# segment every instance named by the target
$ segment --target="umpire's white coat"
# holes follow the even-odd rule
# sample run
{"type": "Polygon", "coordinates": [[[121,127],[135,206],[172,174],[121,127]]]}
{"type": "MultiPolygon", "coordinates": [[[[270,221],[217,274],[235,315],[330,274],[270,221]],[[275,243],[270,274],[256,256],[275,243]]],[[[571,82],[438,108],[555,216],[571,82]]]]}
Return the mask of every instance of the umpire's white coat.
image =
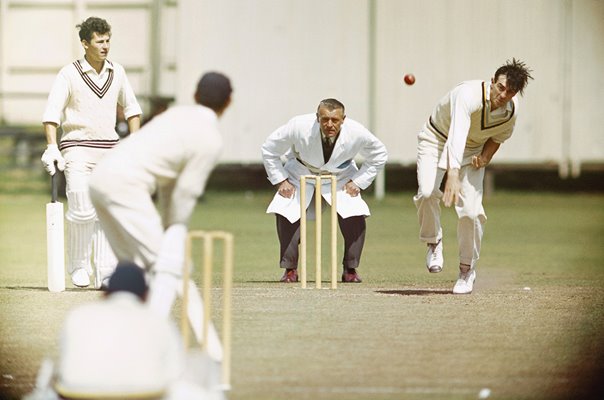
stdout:
{"type": "MultiPolygon", "coordinates": [[[[300,204],[299,189],[301,176],[311,174],[333,174],[337,176],[337,213],[344,218],[360,215],[370,216],[369,208],[360,195],[353,197],[347,194],[343,188],[350,179],[362,189],[366,189],[375,178],[379,170],[383,168],[387,159],[387,152],[383,143],[361,124],[346,117],[330,159],[325,164],[323,154],[320,127],[315,114],[308,114],[295,117],[272,133],[262,146],[262,156],[269,181],[274,185],[286,179],[296,187],[294,198],[285,198],[277,193],[268,207],[267,213],[276,213],[285,217],[292,223],[300,219],[300,204]],[[364,159],[360,170],[353,159],[358,155],[364,159]],[[286,163],[282,162],[282,156],[286,157],[286,163]]],[[[321,194],[327,203],[331,205],[331,192],[330,181],[326,180],[322,183],[321,194]]],[[[307,182],[306,208],[308,208],[314,194],[314,182],[307,182]]]]}

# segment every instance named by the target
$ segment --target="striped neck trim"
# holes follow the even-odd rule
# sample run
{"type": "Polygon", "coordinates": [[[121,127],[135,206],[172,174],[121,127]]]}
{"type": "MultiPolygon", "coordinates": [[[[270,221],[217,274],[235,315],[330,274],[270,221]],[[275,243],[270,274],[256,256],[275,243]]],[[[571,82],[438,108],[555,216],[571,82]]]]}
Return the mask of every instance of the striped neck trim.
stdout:
{"type": "MultiPolygon", "coordinates": [[[[73,64],[81,77],[86,84],[98,97],[102,99],[109,89],[112,83],[114,74],[113,68],[108,68],[108,78],[101,88],[92,80],[84,70],[79,60],[76,60],[73,64]]],[[[112,66],[111,62],[107,61],[106,62],[112,66]]]]}

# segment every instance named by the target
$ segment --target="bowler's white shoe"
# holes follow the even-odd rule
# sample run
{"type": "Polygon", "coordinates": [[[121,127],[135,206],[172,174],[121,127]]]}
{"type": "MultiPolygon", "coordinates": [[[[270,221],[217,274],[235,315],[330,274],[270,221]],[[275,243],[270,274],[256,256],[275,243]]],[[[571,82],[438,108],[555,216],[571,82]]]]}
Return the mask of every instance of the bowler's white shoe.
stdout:
{"type": "Polygon", "coordinates": [[[430,273],[437,273],[442,271],[444,262],[443,252],[443,248],[442,239],[435,244],[428,242],[428,248],[426,258],[426,267],[430,273]]]}
{"type": "Polygon", "coordinates": [[[79,268],[75,270],[74,270],[71,275],[71,279],[73,284],[78,287],[86,287],[90,285],[90,280],[89,276],[87,272],[84,268],[79,268]]]}
{"type": "Polygon", "coordinates": [[[476,278],[476,273],[475,269],[471,268],[463,269],[460,267],[459,277],[457,281],[454,286],[453,291],[454,294],[470,294],[473,289],[473,285],[476,278]]]}

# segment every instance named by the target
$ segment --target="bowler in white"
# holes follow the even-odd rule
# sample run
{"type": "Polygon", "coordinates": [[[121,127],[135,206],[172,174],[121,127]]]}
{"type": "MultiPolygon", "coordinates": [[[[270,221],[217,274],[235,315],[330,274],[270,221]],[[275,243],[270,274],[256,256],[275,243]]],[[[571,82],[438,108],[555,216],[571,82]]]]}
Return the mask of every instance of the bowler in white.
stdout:
{"type": "Polygon", "coordinates": [[[441,198],[446,207],[454,206],[458,216],[457,236],[459,247],[459,276],[453,288],[454,294],[467,294],[472,292],[476,274],[486,216],[482,203],[484,170],[501,145],[512,135],[518,113],[517,93],[522,94],[531,76],[530,71],[523,62],[514,59],[497,69],[490,81],[474,80],[462,82],[442,97],[418,135],[417,162],[418,191],[414,198],[417,209],[420,227],[419,239],[427,244],[426,267],[430,273],[438,273],[444,268],[443,235],[440,218],[441,214],[440,204],[441,198]],[[440,188],[446,172],[444,194],[440,188]]]}

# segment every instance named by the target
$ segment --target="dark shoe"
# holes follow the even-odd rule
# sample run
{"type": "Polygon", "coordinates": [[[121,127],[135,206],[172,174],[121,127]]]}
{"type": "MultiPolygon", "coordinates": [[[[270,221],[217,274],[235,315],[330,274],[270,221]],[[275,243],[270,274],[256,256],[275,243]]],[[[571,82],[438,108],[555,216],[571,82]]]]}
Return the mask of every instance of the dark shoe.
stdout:
{"type": "Polygon", "coordinates": [[[357,274],[356,269],[352,268],[346,268],[343,274],[342,275],[342,282],[347,283],[361,283],[362,281],[359,275],[357,274]]]}
{"type": "Polygon", "coordinates": [[[298,277],[297,270],[295,269],[288,269],[290,268],[286,269],[280,281],[281,282],[287,283],[291,283],[298,282],[298,277]]]}

